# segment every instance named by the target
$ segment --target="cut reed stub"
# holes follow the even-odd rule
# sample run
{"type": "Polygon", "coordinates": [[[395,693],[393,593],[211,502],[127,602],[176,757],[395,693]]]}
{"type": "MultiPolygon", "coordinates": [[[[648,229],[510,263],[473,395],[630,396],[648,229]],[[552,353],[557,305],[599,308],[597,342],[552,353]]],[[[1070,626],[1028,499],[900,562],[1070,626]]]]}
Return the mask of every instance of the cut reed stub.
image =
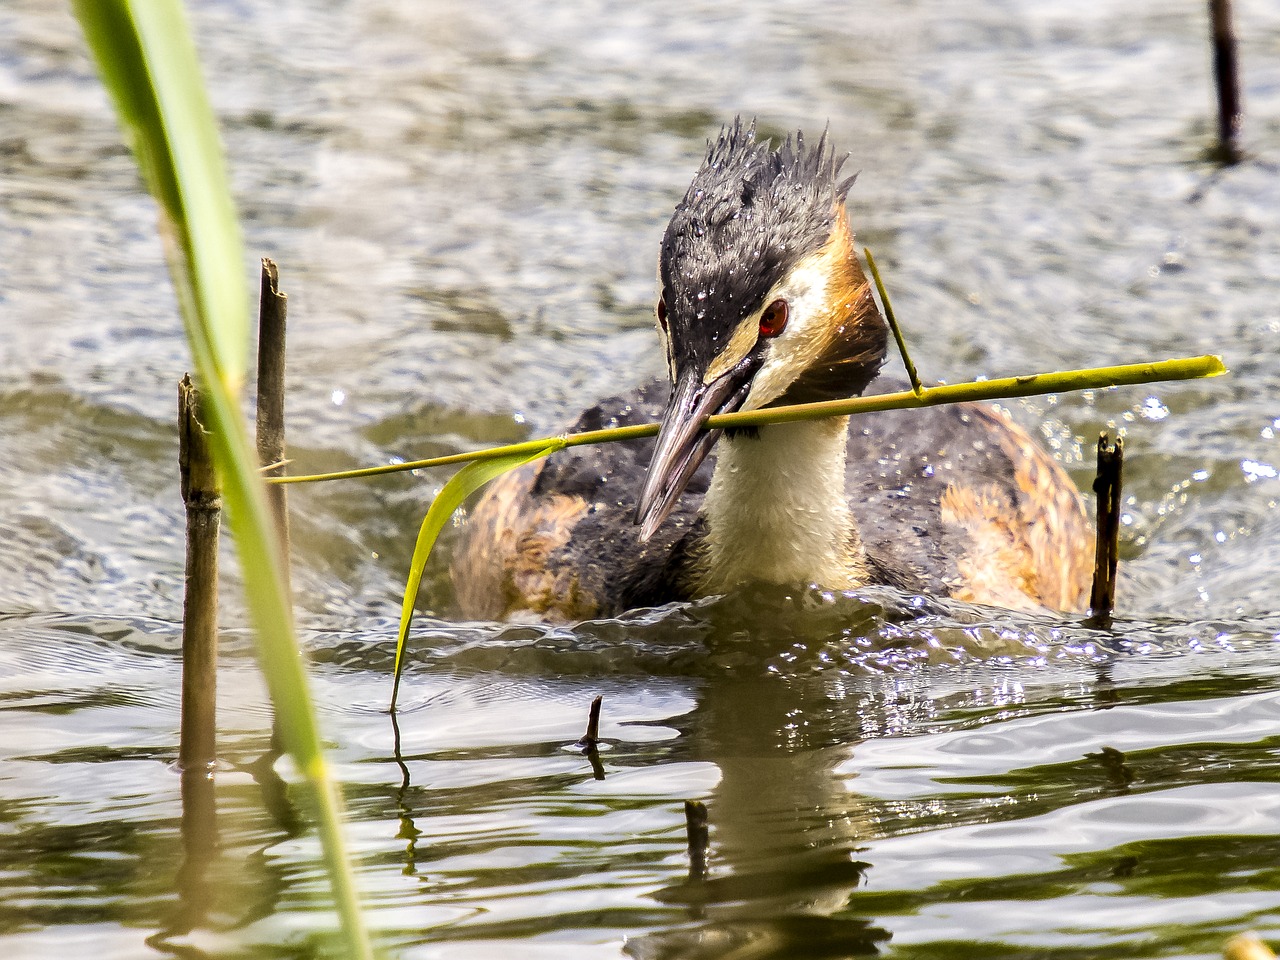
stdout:
{"type": "Polygon", "coordinates": [[[684,806],[690,865],[689,870],[689,880],[704,880],[708,872],[707,863],[707,856],[709,845],[708,811],[704,802],[693,800],[685,800],[684,806]]]}
{"type": "MultiPolygon", "coordinates": [[[[256,444],[263,477],[284,477],[286,464],[285,393],[287,296],[279,291],[278,269],[274,261],[264,257],[261,262],[258,345],[256,420],[256,444]]],[[[273,516],[282,572],[287,586],[291,582],[289,557],[290,536],[285,488],[280,485],[268,485],[267,493],[273,516]]]]}
{"type": "Polygon", "coordinates": [[[1097,471],[1093,486],[1097,501],[1097,526],[1094,573],[1090,601],[1090,615],[1084,625],[1101,629],[1110,629],[1114,610],[1121,510],[1123,451],[1123,438],[1119,437],[1111,444],[1108,434],[1104,432],[1099,437],[1097,448],[1097,471]]]}
{"type": "Polygon", "coordinates": [[[179,464],[181,493],[186,509],[186,557],[183,616],[183,669],[179,759],[183,770],[209,769],[216,760],[216,698],[218,595],[218,548],[222,502],[220,487],[200,409],[200,395],[189,374],[180,381],[178,393],[179,464]]]}
{"type": "Polygon", "coordinates": [[[1243,126],[1243,117],[1236,37],[1234,29],[1231,0],[1209,0],[1212,35],[1213,60],[1218,112],[1218,128],[1217,159],[1227,165],[1235,164],[1244,157],[1239,142],[1243,126]]]}
{"type": "Polygon", "coordinates": [[[602,702],[602,695],[597,695],[592,701],[589,708],[588,722],[586,730],[582,738],[578,741],[578,745],[585,748],[594,748],[600,743],[599,730],[599,725],[602,702]]]}

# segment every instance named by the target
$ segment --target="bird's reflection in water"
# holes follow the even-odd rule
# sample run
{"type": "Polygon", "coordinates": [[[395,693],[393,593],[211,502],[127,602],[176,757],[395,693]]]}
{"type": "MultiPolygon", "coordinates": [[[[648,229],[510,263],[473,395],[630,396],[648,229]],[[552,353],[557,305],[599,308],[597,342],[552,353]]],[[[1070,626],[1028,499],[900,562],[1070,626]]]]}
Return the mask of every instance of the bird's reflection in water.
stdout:
{"type": "MultiPolygon", "coordinates": [[[[720,770],[720,781],[707,800],[711,836],[705,874],[665,888],[653,895],[662,903],[687,905],[690,923],[631,940],[626,951],[638,960],[715,957],[750,958],[837,957],[873,954],[892,934],[864,918],[839,916],[872,867],[858,853],[875,834],[861,803],[835,768],[848,762],[864,723],[857,715],[860,699],[820,673],[804,674],[796,675],[753,670],[727,671],[704,684],[697,708],[680,723],[696,755],[714,762],[720,770]]],[[[773,651],[754,643],[753,655],[769,660],[794,647],[794,637],[780,636],[773,651]]]]}

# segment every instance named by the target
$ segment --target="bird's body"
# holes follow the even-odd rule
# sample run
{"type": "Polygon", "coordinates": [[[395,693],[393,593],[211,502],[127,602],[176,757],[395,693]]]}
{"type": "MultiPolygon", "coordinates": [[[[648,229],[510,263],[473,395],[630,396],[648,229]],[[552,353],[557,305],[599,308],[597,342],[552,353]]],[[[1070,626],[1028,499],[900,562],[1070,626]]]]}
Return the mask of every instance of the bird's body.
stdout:
{"type": "MultiPolygon", "coordinates": [[[[710,459],[697,470],[675,511],[647,544],[633,522],[636,494],[654,450],[653,439],[570,449],[512,472],[496,482],[471,515],[453,571],[459,604],[467,616],[490,619],[521,617],[571,621],[610,616],[628,610],[727,591],[735,568],[744,583],[756,579],[840,589],[870,582],[1008,607],[1077,610],[1084,604],[1091,565],[1088,524],[1074,488],[1059,465],[1005,415],[986,405],[962,405],[859,415],[847,432],[845,477],[836,489],[855,520],[866,558],[862,580],[825,581],[814,572],[778,578],[765,575],[808,559],[791,534],[815,519],[798,505],[773,510],[774,523],[758,523],[759,512],[749,511],[735,557],[720,571],[721,582],[707,583],[707,521],[701,514],[714,470],[710,459]]],[[[580,416],[569,432],[649,422],[660,418],[668,386],[657,381],[626,395],[606,399],[580,416]]],[[[760,491],[808,481],[805,461],[784,456],[742,483],[760,491]]],[[[722,438],[717,448],[769,442],[768,432],[791,433],[793,425],[763,428],[760,437],[722,438]]],[[[738,459],[756,459],[748,446],[738,459]]],[[[778,452],[795,450],[784,438],[778,452]]]]}
{"type": "Polygon", "coordinates": [[[519,469],[496,482],[473,511],[451,571],[459,604],[468,617],[578,620],[726,592],[754,582],[846,589],[873,582],[1008,607],[1081,608],[1088,585],[1092,543],[1078,492],[1058,464],[1004,414],[988,406],[962,405],[822,420],[735,431],[723,437],[700,428],[708,414],[855,395],[875,379],[885,355],[886,331],[854,252],[843,199],[852,181],[837,182],[838,161],[820,145],[806,151],[802,138],[775,151],[755,143],[754,130],[735,123],[717,140],[667,229],[659,264],[663,289],[657,313],[672,380],[609,399],[582,414],[572,431],[663,419],[658,439],[572,449],[519,469]]]}

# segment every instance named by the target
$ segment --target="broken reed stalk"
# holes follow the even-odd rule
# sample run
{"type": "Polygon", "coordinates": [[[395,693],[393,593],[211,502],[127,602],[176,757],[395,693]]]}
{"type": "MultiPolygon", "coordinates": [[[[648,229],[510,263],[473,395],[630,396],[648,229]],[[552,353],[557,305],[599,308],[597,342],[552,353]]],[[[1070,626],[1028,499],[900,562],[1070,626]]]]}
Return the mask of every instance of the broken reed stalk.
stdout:
{"type": "MultiPolygon", "coordinates": [[[[1155,382],[1213,377],[1227,373],[1220,356],[1208,355],[1142,363],[1070,370],[979,381],[921,387],[918,392],[907,391],[717,415],[707,419],[706,429],[755,426],[898,409],[911,409],[962,402],[995,400],[1155,382]]],[[[358,478],[544,452],[551,447],[572,447],[656,436],[660,425],[651,423],[570,434],[433,458],[323,474],[271,478],[269,484],[316,482],[358,478]]]]}
{"type": "Polygon", "coordinates": [[[1218,134],[1217,159],[1228,165],[1237,163],[1243,156],[1239,143],[1243,122],[1236,38],[1233,26],[1231,0],[1209,0],[1212,35],[1213,58],[1218,110],[1218,134]]]}
{"type": "Polygon", "coordinates": [[[1097,471],[1093,486],[1097,499],[1097,525],[1094,573],[1090,602],[1090,615],[1084,625],[1101,629],[1111,629],[1114,608],[1121,506],[1123,455],[1123,438],[1118,438],[1112,445],[1105,431],[1099,437],[1097,445],[1097,471]]]}
{"type": "Polygon", "coordinates": [[[599,735],[599,725],[602,703],[602,695],[597,695],[590,703],[587,728],[582,738],[577,742],[577,746],[581,747],[591,765],[594,779],[602,781],[605,779],[605,771],[599,753],[598,745],[601,741],[599,735]]]}
{"type": "MultiPolygon", "coordinates": [[[[274,261],[264,257],[261,261],[255,427],[258,462],[264,477],[284,476],[286,453],[285,430],[285,391],[287,296],[279,292],[278,268],[274,261]]],[[[290,538],[286,487],[268,484],[266,494],[278,547],[279,571],[286,602],[291,602],[290,538]]],[[[282,739],[278,714],[273,708],[272,731],[272,750],[278,749],[282,739]]]]}
{"type": "Polygon", "coordinates": [[[587,729],[583,736],[578,742],[580,746],[595,746],[600,742],[599,733],[599,723],[602,704],[602,695],[598,695],[592,700],[589,710],[587,729]]]}
{"type": "Polygon", "coordinates": [[[685,800],[684,805],[689,857],[689,879],[699,881],[705,879],[707,872],[707,856],[709,845],[708,811],[704,802],[693,800],[685,800]]]}
{"type": "Polygon", "coordinates": [[[218,575],[218,550],[221,504],[221,492],[200,410],[200,396],[188,373],[180,383],[178,393],[179,460],[181,493],[186,509],[186,563],[183,618],[183,654],[180,761],[184,770],[206,769],[216,760],[216,694],[218,575]]]}
{"type": "MultiPolygon", "coordinates": [[[[262,258],[259,318],[256,428],[257,454],[265,477],[283,477],[285,468],[285,360],[287,296],[279,292],[277,266],[271,259],[262,258]]],[[[288,596],[290,580],[289,548],[290,542],[286,489],[279,485],[269,485],[267,489],[268,501],[272,511],[279,548],[282,575],[288,596]]]]}

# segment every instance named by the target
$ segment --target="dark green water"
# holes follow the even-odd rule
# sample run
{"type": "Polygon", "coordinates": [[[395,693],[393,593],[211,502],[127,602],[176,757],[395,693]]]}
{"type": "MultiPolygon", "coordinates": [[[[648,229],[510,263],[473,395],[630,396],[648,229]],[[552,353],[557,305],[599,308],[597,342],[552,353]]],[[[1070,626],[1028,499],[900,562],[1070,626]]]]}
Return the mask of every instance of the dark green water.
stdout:
{"type": "MultiPolygon", "coordinates": [[[[290,299],[290,441],[300,472],[417,457],[553,431],[577,407],[662,368],[651,319],[657,240],[710,135],[736,113],[758,114],[767,133],[829,128],[860,174],[850,218],[881,264],[922,373],[949,380],[1214,352],[1232,368],[1229,379],[1038,399],[1011,406],[1087,486],[1097,430],[1124,428],[1128,455],[1119,626],[1108,636],[1063,619],[1027,617],[892,594],[746,596],[570,629],[454,623],[442,578],[429,582],[401,709],[402,767],[386,713],[397,604],[417,521],[443,477],[407,477],[294,491],[295,579],[325,735],[344,786],[368,919],[389,957],[674,958],[1217,956],[1226,938],[1248,928],[1280,941],[1280,540],[1280,183],[1280,9],[1238,1],[1251,161],[1219,175],[1205,158],[1213,131],[1205,12],[1200,4],[665,4],[235,3],[197,2],[192,14],[228,150],[250,255],[276,258],[290,299]],[[683,800],[706,801],[712,830],[707,878],[689,879],[683,800]],[[601,780],[576,747],[593,695],[605,695],[601,780]]],[[[246,635],[229,551],[219,720],[224,761],[210,792],[182,786],[176,759],[182,554],[172,398],[188,361],[148,202],[65,8],[42,0],[12,0],[0,13],[0,947],[16,957],[312,957],[333,943],[316,840],[288,763],[269,752],[270,720],[246,635]]]]}

